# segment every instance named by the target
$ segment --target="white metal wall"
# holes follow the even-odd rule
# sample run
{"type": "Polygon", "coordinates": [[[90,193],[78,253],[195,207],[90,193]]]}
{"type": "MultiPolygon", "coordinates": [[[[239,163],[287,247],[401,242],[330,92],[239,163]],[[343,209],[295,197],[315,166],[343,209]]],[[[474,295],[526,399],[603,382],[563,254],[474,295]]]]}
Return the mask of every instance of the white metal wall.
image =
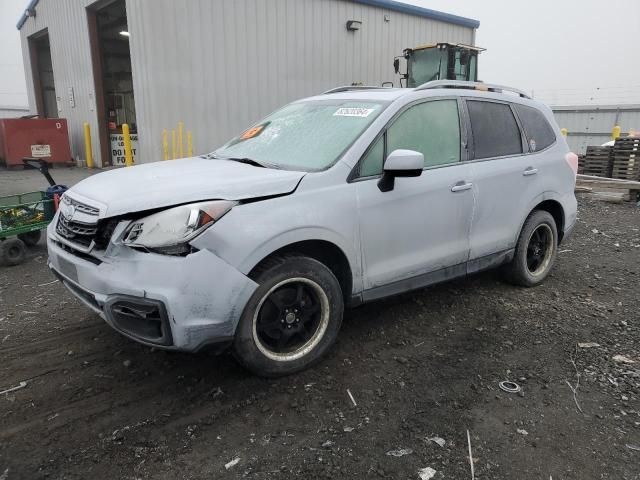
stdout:
{"type": "Polygon", "coordinates": [[[587,146],[600,145],[609,141],[614,126],[619,124],[623,135],[628,134],[631,129],[640,132],[640,105],[630,105],[604,106],[572,106],[552,107],[556,121],[561,128],[567,128],[568,132],[567,140],[570,148],[577,153],[585,153],[587,146]]]}
{"type": "Polygon", "coordinates": [[[92,4],[95,0],[43,0],[37,4],[36,16],[28,19],[21,29],[22,48],[27,84],[27,92],[31,113],[36,113],[36,105],[28,42],[28,37],[47,28],[49,35],[56,93],[59,98],[59,116],[67,119],[73,158],[85,158],[84,149],[83,122],[89,121],[93,135],[92,149],[94,158],[100,157],[97,115],[95,109],[95,93],[90,50],[86,6],[92,4]],[[70,88],[74,89],[75,107],[70,105],[68,93],[70,88]]]}
{"type": "MultiPolygon", "coordinates": [[[[473,43],[475,31],[471,28],[343,0],[126,0],[139,139],[138,163],[162,159],[161,134],[163,129],[172,129],[181,120],[193,133],[195,154],[210,151],[267,113],[292,100],[321,92],[331,87],[359,82],[371,84],[398,80],[392,69],[393,58],[404,48],[437,41],[473,43]],[[362,21],[360,31],[350,32],[345,28],[347,20],[362,21]]],[[[68,119],[73,156],[84,157],[82,123],[89,120],[93,133],[93,155],[98,158],[100,153],[95,105],[89,96],[95,96],[91,62],[86,9],[94,0],[41,0],[36,7],[37,16],[27,20],[21,31],[30,106],[35,107],[27,37],[47,27],[49,32],[57,97],[61,97],[61,116],[68,119]],[[69,87],[74,87],[76,106],[71,108],[67,96],[69,87]]]]}
{"type": "Polygon", "coordinates": [[[143,162],[162,159],[161,134],[163,128],[171,129],[179,120],[193,131],[195,154],[210,151],[271,111],[294,99],[315,94],[335,86],[361,82],[375,85],[387,80],[398,82],[392,66],[394,56],[400,54],[403,48],[434,41],[473,42],[472,29],[341,0],[191,0],[187,2],[170,0],[127,0],[128,19],[141,155],[143,162]],[[349,32],[346,28],[347,20],[362,20],[361,31],[349,32]]]}

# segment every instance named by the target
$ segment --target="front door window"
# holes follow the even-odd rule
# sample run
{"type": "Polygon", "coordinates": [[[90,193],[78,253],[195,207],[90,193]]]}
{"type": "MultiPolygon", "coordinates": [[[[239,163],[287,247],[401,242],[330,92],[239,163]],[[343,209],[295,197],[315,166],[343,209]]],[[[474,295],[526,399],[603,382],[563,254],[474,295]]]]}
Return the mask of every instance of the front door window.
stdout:
{"type": "Polygon", "coordinates": [[[425,167],[430,167],[460,162],[460,130],[457,100],[450,99],[425,102],[414,106],[405,111],[391,126],[387,132],[387,155],[397,149],[405,149],[417,151],[424,155],[425,167]]]}

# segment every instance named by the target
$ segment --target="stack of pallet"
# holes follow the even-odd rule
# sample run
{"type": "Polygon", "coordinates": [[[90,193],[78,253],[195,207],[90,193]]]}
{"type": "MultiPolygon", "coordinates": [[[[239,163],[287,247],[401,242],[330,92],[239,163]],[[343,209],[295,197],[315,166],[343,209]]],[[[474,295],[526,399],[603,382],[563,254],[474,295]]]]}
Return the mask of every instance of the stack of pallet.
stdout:
{"type": "Polygon", "coordinates": [[[613,178],[636,181],[640,180],[640,138],[635,137],[626,137],[616,139],[611,155],[611,177],[613,178]]]}
{"type": "Polygon", "coordinates": [[[592,176],[611,177],[612,171],[612,147],[604,146],[588,146],[585,155],[579,157],[579,173],[592,176]]]}
{"type": "Polygon", "coordinates": [[[594,199],[607,201],[614,203],[621,203],[625,201],[639,202],[640,198],[640,181],[625,180],[577,174],[575,192],[584,193],[594,199]]]}

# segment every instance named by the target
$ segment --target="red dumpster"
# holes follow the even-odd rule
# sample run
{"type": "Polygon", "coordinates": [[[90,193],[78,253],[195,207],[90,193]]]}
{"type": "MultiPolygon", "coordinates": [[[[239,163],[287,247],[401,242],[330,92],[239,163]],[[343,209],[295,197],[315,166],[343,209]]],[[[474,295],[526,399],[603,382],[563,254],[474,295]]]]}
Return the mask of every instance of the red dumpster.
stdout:
{"type": "Polygon", "coordinates": [[[16,118],[14,119],[0,119],[0,161],[4,162],[7,167],[23,165],[22,160],[25,157],[37,158],[45,160],[51,164],[73,164],[70,150],[69,139],[66,119],[16,118]]]}

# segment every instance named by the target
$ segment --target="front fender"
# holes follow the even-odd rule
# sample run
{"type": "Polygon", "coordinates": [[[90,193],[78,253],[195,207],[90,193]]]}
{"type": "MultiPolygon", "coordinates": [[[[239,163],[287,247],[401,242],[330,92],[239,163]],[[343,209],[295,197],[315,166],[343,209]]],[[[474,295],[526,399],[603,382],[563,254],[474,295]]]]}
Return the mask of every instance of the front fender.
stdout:
{"type": "Polygon", "coordinates": [[[355,198],[349,183],[317,191],[299,192],[293,195],[241,205],[233,209],[215,225],[191,242],[194,247],[208,249],[246,275],[262,260],[274,252],[295,243],[307,241],[324,241],[333,244],[343,252],[349,264],[352,274],[353,292],[362,291],[362,269],[360,255],[360,239],[355,198]]]}
{"type": "Polygon", "coordinates": [[[349,263],[353,275],[354,287],[354,291],[356,288],[356,281],[361,278],[361,267],[358,261],[359,257],[356,252],[357,246],[353,244],[353,241],[344,237],[337,232],[321,227],[306,226],[293,229],[268,239],[256,246],[237,267],[240,271],[246,274],[252,270],[257,264],[272,253],[292,244],[307,241],[314,241],[319,240],[328,242],[333,244],[343,252],[349,263]]]}

